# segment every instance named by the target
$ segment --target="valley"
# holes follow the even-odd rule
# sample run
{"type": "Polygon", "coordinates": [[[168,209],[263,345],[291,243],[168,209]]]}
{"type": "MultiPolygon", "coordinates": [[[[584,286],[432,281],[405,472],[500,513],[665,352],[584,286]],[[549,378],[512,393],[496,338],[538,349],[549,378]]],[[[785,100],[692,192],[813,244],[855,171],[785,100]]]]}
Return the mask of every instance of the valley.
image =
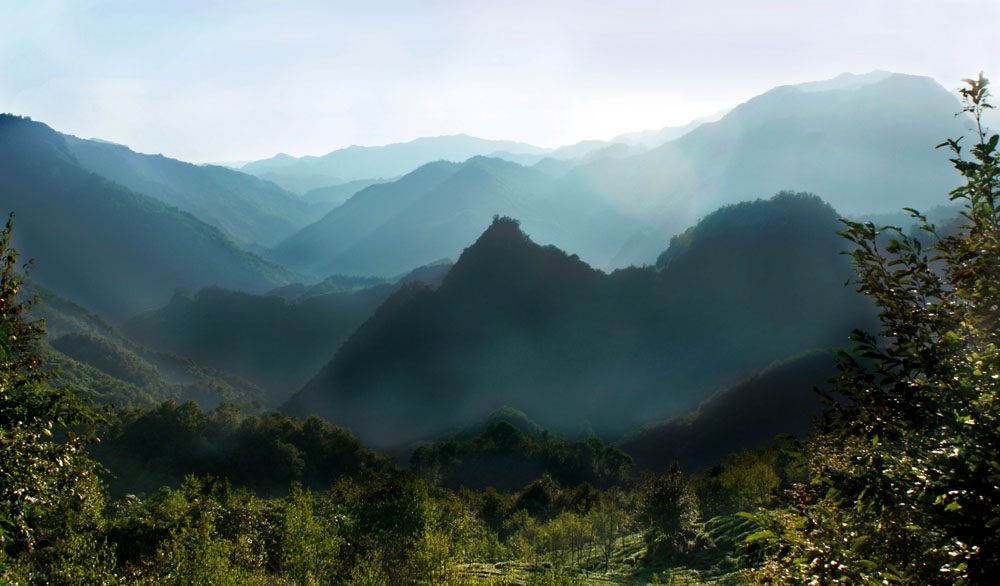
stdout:
{"type": "Polygon", "coordinates": [[[0,246],[3,264],[0,411],[0,583],[465,585],[720,584],[792,583],[812,571],[795,560],[855,560],[817,583],[868,583],[913,531],[932,560],[960,558],[972,584],[995,564],[996,524],[970,522],[995,513],[993,444],[996,376],[996,136],[982,131],[986,80],[970,80],[960,99],[928,77],[880,72],[778,87],[692,123],[550,148],[456,134],[299,157],[281,154],[232,168],[189,163],[98,139],[81,139],[23,115],[0,114],[0,210],[11,215],[0,246]],[[929,438],[969,459],[931,487],[913,462],[942,463],[929,438]],[[899,496],[899,477],[924,491],[912,509],[882,521],[869,511],[899,496]],[[963,134],[980,138],[967,152],[951,142],[953,161],[936,145],[963,134]],[[886,548],[867,540],[880,522],[892,528],[886,548]],[[823,519],[854,532],[829,537],[823,519]]]}

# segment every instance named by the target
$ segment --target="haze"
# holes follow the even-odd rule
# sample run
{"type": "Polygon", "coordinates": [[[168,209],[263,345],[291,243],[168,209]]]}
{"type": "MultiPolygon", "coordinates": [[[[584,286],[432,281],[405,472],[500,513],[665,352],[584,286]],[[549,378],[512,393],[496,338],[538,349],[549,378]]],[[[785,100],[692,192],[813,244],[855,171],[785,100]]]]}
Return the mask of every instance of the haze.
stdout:
{"type": "Polygon", "coordinates": [[[284,152],[294,155],[318,155],[353,144],[375,145],[454,133],[524,141],[547,147],[686,122],[741,102],[776,85],[881,69],[931,76],[949,88],[974,71],[1000,72],[1000,62],[988,36],[1000,18],[1000,6],[988,0],[935,1],[765,2],[750,5],[740,2],[548,2],[543,7],[530,2],[384,2],[374,7],[342,2],[296,2],[290,9],[267,2],[135,2],[93,1],[0,2],[0,110],[28,115],[74,135],[118,141],[137,150],[196,162],[253,160],[284,152]]]}

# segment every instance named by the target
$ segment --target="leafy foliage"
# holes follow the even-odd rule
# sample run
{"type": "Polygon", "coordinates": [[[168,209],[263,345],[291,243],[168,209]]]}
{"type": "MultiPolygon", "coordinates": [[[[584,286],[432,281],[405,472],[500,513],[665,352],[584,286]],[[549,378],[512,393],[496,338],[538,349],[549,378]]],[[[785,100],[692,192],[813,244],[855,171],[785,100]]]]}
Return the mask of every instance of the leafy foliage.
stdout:
{"type": "Polygon", "coordinates": [[[650,560],[676,559],[690,551],[694,547],[695,525],[699,517],[697,498],[692,488],[678,466],[674,465],[662,474],[657,476],[650,475],[646,477],[639,495],[638,510],[638,520],[646,529],[644,537],[648,547],[647,556],[650,560]]]}
{"type": "Polygon", "coordinates": [[[18,254],[11,244],[13,215],[0,234],[0,399],[0,557],[20,557],[28,575],[36,568],[57,583],[80,583],[59,579],[58,575],[72,575],[75,570],[91,564],[89,552],[97,561],[99,548],[83,535],[95,525],[104,502],[94,464],[83,450],[89,442],[88,435],[67,431],[71,428],[91,429],[102,417],[85,405],[75,390],[50,388],[45,384],[49,376],[35,351],[42,332],[41,323],[27,320],[30,302],[22,303],[16,297],[23,279],[16,271],[18,254]],[[61,433],[65,436],[57,440],[54,436],[61,433]]]}
{"type": "Polygon", "coordinates": [[[933,244],[924,247],[920,239],[894,228],[845,221],[844,236],[857,247],[851,252],[858,289],[877,303],[881,327],[877,335],[856,332],[857,349],[841,358],[836,390],[843,400],[834,404],[822,432],[804,446],[811,453],[810,482],[795,489],[785,509],[756,517],[763,529],[754,536],[764,561],[755,576],[757,583],[980,584],[993,582],[1000,563],[1000,425],[997,395],[1000,390],[1000,236],[998,136],[984,133],[980,116],[989,106],[987,80],[980,75],[961,90],[964,108],[980,124],[970,158],[966,158],[957,139],[942,143],[954,152],[953,163],[966,181],[949,196],[963,205],[963,224],[957,232],[941,235],[915,209],[910,211],[933,244]]]}
{"type": "Polygon", "coordinates": [[[554,438],[548,433],[535,434],[527,433],[503,420],[489,423],[481,433],[464,441],[448,440],[418,447],[411,456],[411,469],[425,478],[451,488],[464,487],[481,490],[490,487],[503,491],[516,490],[542,474],[548,474],[561,484],[579,484],[585,482],[602,487],[621,482],[631,469],[631,458],[616,448],[604,445],[598,437],[585,440],[567,440],[554,438]]]}
{"type": "Polygon", "coordinates": [[[114,495],[129,492],[152,492],[162,485],[177,486],[186,475],[210,475],[224,477],[237,486],[252,488],[260,494],[281,495],[296,481],[318,491],[328,487],[340,476],[382,477],[396,468],[390,459],[365,447],[347,431],[315,417],[299,420],[278,412],[270,412],[258,415],[244,415],[232,404],[223,404],[208,413],[191,401],[180,404],[167,401],[152,409],[124,409],[117,414],[106,431],[102,443],[93,450],[94,456],[117,475],[110,480],[114,495]]]}

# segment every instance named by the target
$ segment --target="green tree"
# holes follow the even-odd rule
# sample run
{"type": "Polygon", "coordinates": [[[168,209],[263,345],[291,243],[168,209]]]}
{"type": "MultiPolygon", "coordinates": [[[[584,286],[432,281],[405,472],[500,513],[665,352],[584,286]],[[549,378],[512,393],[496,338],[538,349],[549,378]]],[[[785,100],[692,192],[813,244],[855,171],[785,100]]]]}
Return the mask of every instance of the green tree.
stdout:
{"type": "Polygon", "coordinates": [[[13,218],[12,214],[0,235],[0,558],[21,556],[26,564],[39,570],[39,580],[67,583],[52,576],[45,578],[51,572],[72,572],[69,567],[81,560],[80,548],[93,545],[87,538],[80,539],[80,533],[91,531],[97,526],[104,497],[94,464],[86,455],[87,436],[67,430],[93,427],[102,418],[72,390],[50,388],[45,384],[51,375],[42,369],[36,346],[43,332],[42,323],[26,318],[32,302],[20,302],[16,296],[31,264],[23,265],[23,277],[16,272],[18,253],[11,245],[13,218]]]}
{"type": "Polygon", "coordinates": [[[279,530],[281,552],[280,557],[280,568],[302,585],[330,583],[336,575],[340,541],[335,534],[334,529],[323,519],[316,517],[313,508],[313,494],[298,483],[293,483],[282,504],[282,518],[279,530]]]}
{"type": "Polygon", "coordinates": [[[695,526],[699,516],[697,499],[693,490],[676,462],[665,472],[659,476],[647,475],[639,496],[637,520],[645,527],[644,538],[647,544],[647,559],[651,561],[666,559],[670,560],[690,551],[695,535],[695,526]]]}
{"type": "Polygon", "coordinates": [[[987,80],[981,75],[961,90],[964,109],[977,123],[976,141],[967,159],[957,139],[943,142],[954,154],[952,161],[965,180],[949,197],[962,205],[962,226],[942,235],[915,210],[908,210],[920,222],[921,234],[909,235],[899,229],[846,221],[842,234],[857,247],[851,252],[858,288],[879,307],[881,328],[877,335],[856,332],[857,349],[841,356],[835,400],[820,433],[805,445],[812,456],[809,483],[797,486],[783,510],[755,516],[763,529],[750,537],[761,563],[753,577],[758,584],[836,584],[982,584],[994,582],[1000,563],[1000,416],[996,399],[1000,390],[1000,217],[996,206],[1000,177],[996,135],[987,135],[981,124],[982,112],[990,107],[987,80]]]}
{"type": "Polygon", "coordinates": [[[193,521],[185,520],[184,524],[172,531],[169,538],[163,543],[158,551],[154,583],[173,586],[238,586],[263,583],[259,576],[255,576],[234,562],[236,555],[234,543],[220,536],[209,515],[202,515],[193,521]]]}
{"type": "Polygon", "coordinates": [[[619,487],[614,487],[601,494],[597,505],[587,513],[594,531],[594,537],[599,545],[605,561],[605,571],[610,571],[610,560],[615,548],[616,541],[626,533],[630,519],[629,518],[627,497],[619,487]]]}

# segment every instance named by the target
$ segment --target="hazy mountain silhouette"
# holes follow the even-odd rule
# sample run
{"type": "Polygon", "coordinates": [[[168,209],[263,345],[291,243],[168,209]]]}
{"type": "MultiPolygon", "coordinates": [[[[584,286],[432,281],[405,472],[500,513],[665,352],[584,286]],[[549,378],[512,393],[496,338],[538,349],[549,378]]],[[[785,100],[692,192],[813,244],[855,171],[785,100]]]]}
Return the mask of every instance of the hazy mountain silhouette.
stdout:
{"type": "Polygon", "coordinates": [[[382,446],[390,446],[460,426],[506,404],[523,411],[547,427],[575,430],[586,419],[601,434],[623,433],[634,425],[693,408],[709,391],[777,360],[809,349],[843,344],[851,328],[865,323],[872,313],[860,296],[842,286],[851,272],[841,250],[836,213],[818,197],[784,193],[771,199],[729,207],[712,214],[672,245],[659,269],[628,269],[607,276],[557,249],[532,243],[514,220],[499,217],[460,258],[438,290],[408,285],[395,294],[346,342],[325,368],[284,406],[294,414],[316,413],[352,427],[361,437],[382,446]]]}
{"type": "Polygon", "coordinates": [[[263,400],[265,408],[278,405],[316,373],[350,334],[369,318],[378,306],[404,283],[420,280],[430,286],[437,286],[449,267],[445,264],[416,270],[394,283],[367,280],[360,282],[335,277],[311,287],[304,287],[293,296],[257,295],[208,286],[194,294],[179,290],[165,307],[138,315],[123,324],[120,329],[131,339],[147,347],[188,358],[204,366],[237,374],[268,391],[263,400]]]}
{"type": "Polygon", "coordinates": [[[392,180],[370,179],[364,179],[343,183],[333,184],[309,190],[302,195],[303,199],[313,206],[315,210],[321,211],[317,218],[321,217],[337,206],[341,205],[361,190],[373,184],[388,182],[392,180]]]}
{"type": "Polygon", "coordinates": [[[905,205],[926,206],[957,183],[957,176],[945,156],[933,148],[944,138],[964,134],[965,119],[952,116],[960,106],[949,92],[930,78],[875,72],[864,75],[845,74],[831,80],[779,87],[734,108],[715,122],[696,121],[687,126],[650,133],[622,135],[623,142],[588,141],[544,153],[496,153],[540,172],[534,178],[516,166],[486,163],[481,156],[436,175],[437,183],[412,186],[412,177],[382,186],[378,205],[359,205],[361,201],[376,201],[373,193],[358,192],[353,207],[346,204],[276,247],[271,258],[317,277],[336,272],[361,275],[397,273],[440,257],[454,257],[474,237],[473,228],[493,214],[518,216],[525,231],[535,240],[573,251],[594,267],[611,268],[652,263],[671,237],[717,207],[789,189],[815,192],[847,215],[891,212],[905,205]],[[681,136],[649,151],[647,146],[675,135],[681,136]],[[578,158],[554,158],[558,152],[578,158]],[[467,173],[451,178],[461,167],[467,173]]]}
{"type": "Polygon", "coordinates": [[[658,130],[649,130],[620,134],[607,142],[606,146],[619,143],[634,146],[653,148],[680,137],[706,123],[714,122],[722,118],[730,109],[726,109],[711,115],[700,117],[685,125],[664,127],[658,130]]]}
{"type": "Polygon", "coordinates": [[[425,264],[443,257],[457,257],[464,247],[477,238],[481,229],[495,215],[518,216],[524,230],[539,242],[556,244],[588,258],[594,251],[594,243],[599,245],[608,239],[621,239],[634,227],[634,223],[621,217],[605,202],[584,197],[568,199],[552,197],[547,193],[551,178],[535,170],[499,159],[476,157],[465,162],[455,173],[427,192],[411,205],[329,261],[321,272],[396,274],[414,266],[425,264]]]}
{"type": "MultiPolygon", "coordinates": [[[[318,221],[308,226],[275,247],[267,256],[278,262],[318,277],[322,277],[344,271],[329,270],[331,261],[376,229],[401,213],[426,193],[447,179],[459,169],[458,164],[441,161],[425,165],[394,182],[371,185],[358,192],[318,221]]],[[[364,275],[379,274],[374,270],[365,270],[358,273],[364,275]]],[[[411,268],[423,263],[416,263],[406,268],[411,268]]]]}
{"type": "Polygon", "coordinates": [[[717,122],[702,125],[679,138],[640,155],[618,159],[610,158],[572,169],[557,188],[567,193],[600,193],[623,213],[644,220],[659,232],[674,233],[718,206],[750,199],[785,188],[817,193],[844,214],[891,212],[905,206],[925,208],[936,204],[959,180],[946,156],[933,148],[946,138],[965,135],[967,119],[954,116],[961,107],[953,95],[930,78],[877,72],[868,76],[843,76],[827,82],[779,87],[736,107],[717,122]]]}
{"type": "Polygon", "coordinates": [[[66,138],[41,123],[10,115],[0,115],[0,190],[6,210],[16,212],[15,245],[26,257],[35,259],[34,279],[58,294],[79,302],[113,321],[166,302],[177,286],[196,287],[212,284],[251,291],[264,291],[295,279],[293,273],[239,249],[217,229],[156,199],[134,192],[84,168],[66,144],[66,138]]]}
{"type": "Polygon", "coordinates": [[[374,185],[363,190],[319,221],[279,245],[269,254],[269,258],[298,270],[317,276],[337,273],[359,275],[392,275],[445,258],[455,258],[479,233],[495,214],[521,217],[523,227],[535,240],[573,250],[589,260],[593,254],[599,257],[609,241],[621,243],[636,226],[636,222],[623,217],[602,199],[551,192],[552,177],[534,169],[496,158],[474,157],[461,164],[438,162],[426,165],[392,183],[374,185]]]}
{"type": "Polygon", "coordinates": [[[430,162],[441,160],[460,162],[472,157],[502,151],[518,153],[543,153],[545,149],[514,141],[481,139],[463,134],[458,135],[420,138],[409,142],[370,147],[357,145],[333,151],[323,156],[307,156],[296,159],[284,154],[280,154],[270,159],[248,163],[240,169],[245,172],[257,175],[268,173],[270,178],[281,184],[281,177],[325,176],[335,179],[326,185],[361,179],[400,176],[430,162]]]}
{"type": "Polygon", "coordinates": [[[83,166],[136,192],[153,197],[187,212],[220,229],[240,245],[271,246],[321,216],[307,202],[271,183],[243,173],[219,166],[190,164],[158,155],[147,155],[134,152],[124,146],[66,136],[66,144],[83,166]]]}

